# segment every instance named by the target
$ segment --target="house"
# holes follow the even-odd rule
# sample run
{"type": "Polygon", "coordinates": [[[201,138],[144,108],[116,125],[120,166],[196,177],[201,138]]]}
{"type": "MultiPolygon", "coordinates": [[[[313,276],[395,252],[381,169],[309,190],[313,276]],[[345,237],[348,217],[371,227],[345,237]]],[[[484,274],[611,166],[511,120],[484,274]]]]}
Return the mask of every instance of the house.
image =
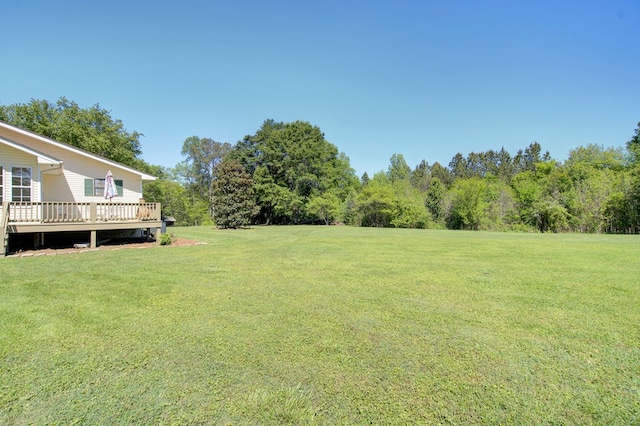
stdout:
{"type": "Polygon", "coordinates": [[[98,233],[121,231],[146,230],[147,234],[160,234],[162,224],[160,203],[146,203],[142,198],[142,184],[156,179],[151,175],[66,144],[8,124],[0,121],[0,237],[0,256],[6,254],[9,239],[12,234],[33,234],[35,247],[42,244],[48,233],[73,232],[85,232],[91,247],[96,247],[98,233]],[[105,178],[109,169],[113,175],[117,193],[114,198],[105,199],[105,178]]]}

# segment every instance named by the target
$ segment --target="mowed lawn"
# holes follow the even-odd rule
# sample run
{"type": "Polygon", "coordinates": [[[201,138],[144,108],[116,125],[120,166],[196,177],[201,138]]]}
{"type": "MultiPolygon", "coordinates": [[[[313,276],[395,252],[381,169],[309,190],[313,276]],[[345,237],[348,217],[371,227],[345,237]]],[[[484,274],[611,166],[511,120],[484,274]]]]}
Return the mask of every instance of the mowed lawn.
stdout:
{"type": "Polygon", "coordinates": [[[0,424],[604,424],[640,424],[640,236],[529,234],[302,226],[298,227],[256,227],[248,230],[222,231],[206,227],[173,229],[174,234],[203,242],[207,245],[125,249],[39,257],[0,259],[0,424]]]}

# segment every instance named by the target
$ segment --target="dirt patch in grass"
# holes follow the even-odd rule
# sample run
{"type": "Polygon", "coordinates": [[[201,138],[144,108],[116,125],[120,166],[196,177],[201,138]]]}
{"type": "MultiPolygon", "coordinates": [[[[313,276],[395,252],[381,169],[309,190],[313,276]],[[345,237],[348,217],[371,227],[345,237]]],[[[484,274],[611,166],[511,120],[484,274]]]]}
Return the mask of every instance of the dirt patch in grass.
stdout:
{"type": "Polygon", "coordinates": [[[130,240],[128,241],[111,241],[100,245],[96,248],[89,248],[61,247],[59,248],[45,247],[37,249],[27,249],[9,253],[6,257],[30,257],[46,255],[51,255],[75,253],[100,250],[140,249],[155,247],[190,246],[204,244],[196,241],[184,238],[174,237],[169,246],[161,246],[159,242],[155,241],[130,240]]]}

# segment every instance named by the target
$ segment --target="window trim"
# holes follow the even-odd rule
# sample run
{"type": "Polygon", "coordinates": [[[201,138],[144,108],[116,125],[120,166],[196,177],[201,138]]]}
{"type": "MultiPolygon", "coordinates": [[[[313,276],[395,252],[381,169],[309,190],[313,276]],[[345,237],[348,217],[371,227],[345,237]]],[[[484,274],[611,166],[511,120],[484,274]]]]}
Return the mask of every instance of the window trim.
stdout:
{"type": "Polygon", "coordinates": [[[12,202],[32,202],[33,194],[33,167],[29,166],[11,166],[11,192],[10,197],[12,202]],[[17,176],[21,181],[21,185],[15,185],[14,182],[15,176],[18,169],[28,170],[29,175],[28,178],[28,186],[24,184],[23,180],[26,179],[24,176],[17,176]],[[20,194],[18,198],[14,194],[14,189],[20,189],[20,194]],[[28,189],[28,197],[24,197],[24,191],[28,189]]]}
{"type": "Polygon", "coordinates": [[[106,179],[104,178],[94,178],[93,181],[93,196],[97,196],[99,197],[104,196],[104,192],[106,179]]]}

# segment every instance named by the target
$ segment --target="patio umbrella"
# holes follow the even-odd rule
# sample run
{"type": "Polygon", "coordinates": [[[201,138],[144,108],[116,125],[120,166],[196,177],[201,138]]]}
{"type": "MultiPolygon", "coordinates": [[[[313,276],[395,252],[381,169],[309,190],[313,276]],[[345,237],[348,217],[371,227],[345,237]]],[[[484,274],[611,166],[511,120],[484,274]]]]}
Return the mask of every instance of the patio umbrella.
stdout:
{"type": "Polygon", "coordinates": [[[107,175],[106,173],[104,192],[104,198],[106,199],[108,198],[111,203],[112,198],[117,196],[117,190],[113,176],[111,170],[108,170],[107,175]]]}
{"type": "Polygon", "coordinates": [[[117,196],[117,190],[113,176],[111,170],[108,170],[105,179],[104,194],[104,198],[109,200],[109,205],[107,217],[111,219],[113,218],[113,214],[111,206],[112,198],[117,196]]]}

